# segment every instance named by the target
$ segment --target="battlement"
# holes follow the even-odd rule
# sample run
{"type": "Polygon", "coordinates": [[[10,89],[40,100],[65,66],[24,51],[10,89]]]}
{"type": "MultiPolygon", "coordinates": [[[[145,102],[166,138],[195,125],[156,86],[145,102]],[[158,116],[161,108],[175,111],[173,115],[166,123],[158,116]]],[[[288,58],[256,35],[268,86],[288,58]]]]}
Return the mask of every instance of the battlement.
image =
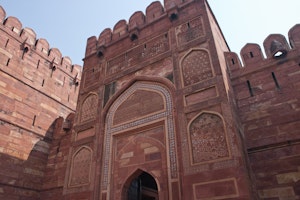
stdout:
{"type": "Polygon", "coordinates": [[[47,40],[42,38],[38,39],[36,37],[36,33],[30,28],[23,28],[22,23],[15,17],[6,17],[6,12],[0,5],[0,31],[2,32],[0,38],[0,67],[2,71],[12,76],[28,85],[36,90],[48,95],[55,100],[70,107],[70,108],[75,109],[77,99],[78,89],[77,88],[81,79],[81,66],[72,63],[71,59],[67,56],[63,57],[59,49],[55,48],[51,48],[47,40]]]}
{"type": "Polygon", "coordinates": [[[233,89],[242,123],[245,124],[246,146],[250,149],[265,148],[265,146],[278,144],[282,142],[291,141],[299,138],[293,136],[292,130],[288,132],[281,130],[280,126],[288,126],[290,122],[295,120],[293,116],[300,115],[295,113],[299,112],[299,87],[300,73],[299,69],[300,63],[299,55],[300,49],[300,23],[290,29],[288,33],[288,41],[282,34],[270,34],[263,42],[264,55],[259,44],[246,44],[242,49],[240,53],[242,63],[239,59],[237,54],[232,52],[226,52],[225,55],[233,89]],[[269,130],[267,134],[261,136],[262,129],[266,129],[267,126],[269,130]]]}
{"type": "Polygon", "coordinates": [[[24,53],[26,53],[30,50],[35,50],[37,54],[46,59],[59,66],[56,67],[63,67],[60,69],[71,76],[81,71],[81,66],[74,64],[72,67],[72,60],[68,57],[63,57],[59,49],[54,48],[50,48],[49,44],[47,40],[42,38],[40,39],[36,39],[36,33],[30,28],[22,28],[22,23],[15,17],[6,17],[6,13],[4,9],[0,5],[0,22],[4,31],[18,40],[21,44],[20,46],[21,50],[28,51],[24,53]]]}
{"type": "MultiPolygon", "coordinates": [[[[146,9],[145,15],[142,11],[138,11],[131,15],[128,22],[123,19],[116,23],[113,29],[109,28],[104,29],[100,34],[98,38],[96,36],[92,36],[88,38],[87,43],[85,57],[89,57],[93,54],[97,53],[102,55],[104,52],[106,47],[111,45],[118,41],[123,39],[128,38],[132,41],[145,38],[150,36],[146,32],[142,32],[142,29],[147,26],[154,23],[154,22],[163,18],[167,18],[172,21],[178,18],[178,10],[184,7],[188,4],[197,0],[164,0],[164,6],[158,1],[152,2],[146,9]]],[[[158,29],[164,27],[157,27],[158,29]]]]}
{"type": "Polygon", "coordinates": [[[53,122],[58,116],[65,117],[74,112],[76,108],[81,77],[81,66],[72,64],[71,60],[68,56],[63,57],[61,52],[56,48],[51,48],[47,40],[42,38],[36,39],[36,33],[30,28],[23,28],[22,23],[15,17],[6,17],[6,12],[0,5],[0,94],[1,100],[7,102],[0,107],[0,120],[7,122],[26,130],[31,131],[40,136],[45,136],[47,131],[53,122]]]}
{"type": "Polygon", "coordinates": [[[240,51],[240,55],[242,59],[242,63],[241,61],[236,53],[232,52],[226,52],[225,55],[228,68],[233,78],[240,75],[257,70],[261,70],[262,67],[266,67],[278,62],[283,61],[289,58],[295,57],[300,50],[300,24],[297,24],[288,31],[289,43],[287,40],[282,34],[271,34],[264,40],[263,45],[264,52],[267,57],[264,57],[261,47],[257,44],[253,43],[249,43],[244,46],[240,51]]]}

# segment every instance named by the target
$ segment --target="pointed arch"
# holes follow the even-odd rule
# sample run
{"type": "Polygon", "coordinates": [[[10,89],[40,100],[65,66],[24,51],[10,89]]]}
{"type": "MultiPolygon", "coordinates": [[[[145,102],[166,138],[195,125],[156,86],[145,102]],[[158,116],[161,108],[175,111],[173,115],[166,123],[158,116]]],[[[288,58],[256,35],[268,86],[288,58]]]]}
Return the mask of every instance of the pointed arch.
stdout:
{"type": "MultiPolygon", "coordinates": [[[[132,139],[132,137],[128,137],[127,134],[139,134],[138,130],[142,127],[148,126],[157,127],[158,123],[162,128],[164,139],[165,150],[161,151],[164,155],[163,158],[164,172],[166,175],[166,184],[168,182],[169,194],[164,193],[164,195],[171,195],[171,180],[177,180],[178,176],[178,170],[175,135],[172,93],[173,89],[170,83],[161,79],[150,80],[144,77],[140,77],[127,84],[127,86],[120,90],[109,100],[104,109],[104,117],[105,121],[102,122],[105,127],[104,130],[102,171],[101,176],[101,187],[103,192],[107,194],[109,199],[111,194],[110,188],[114,187],[114,178],[110,175],[114,169],[111,163],[115,154],[115,150],[113,144],[119,138],[127,138],[132,139]],[[141,115],[136,118],[133,118],[129,120],[122,121],[122,123],[114,123],[115,114],[118,109],[132,94],[136,94],[137,91],[149,91],[156,95],[156,97],[161,97],[159,101],[163,101],[164,105],[163,109],[159,109],[154,112],[146,113],[145,115],[141,115]]],[[[146,165],[142,161],[139,165],[146,165]]],[[[127,155],[131,155],[129,151],[127,155]]]]}
{"type": "Polygon", "coordinates": [[[122,192],[122,200],[130,200],[132,196],[136,195],[139,191],[141,193],[137,195],[139,195],[141,199],[145,199],[142,197],[151,197],[157,199],[158,199],[158,193],[160,190],[160,186],[154,175],[149,172],[149,173],[139,168],[128,177],[126,181],[123,185],[122,192]],[[136,186],[137,181],[138,179],[138,183],[136,186]]]}
{"type": "Polygon", "coordinates": [[[85,99],[83,101],[81,105],[80,112],[79,122],[84,122],[95,119],[96,117],[97,111],[98,99],[98,95],[94,93],[89,93],[85,99]]]}
{"type": "Polygon", "coordinates": [[[188,135],[190,151],[190,155],[191,165],[195,165],[209,162],[213,162],[217,160],[222,160],[227,159],[232,156],[228,147],[228,140],[226,132],[226,129],[223,117],[219,113],[206,111],[203,111],[197,115],[189,122],[188,127],[188,135]]]}
{"type": "Polygon", "coordinates": [[[76,150],[72,156],[71,165],[70,175],[69,178],[69,187],[76,187],[84,185],[89,184],[91,179],[91,168],[92,154],[92,150],[90,147],[86,146],[81,146],[80,148],[76,150]]]}
{"type": "Polygon", "coordinates": [[[194,48],[196,49],[192,49],[184,56],[183,57],[180,62],[182,77],[182,82],[183,86],[187,86],[192,85],[199,82],[204,81],[213,77],[214,75],[214,71],[213,71],[211,58],[209,53],[208,50],[201,48],[194,48]]]}

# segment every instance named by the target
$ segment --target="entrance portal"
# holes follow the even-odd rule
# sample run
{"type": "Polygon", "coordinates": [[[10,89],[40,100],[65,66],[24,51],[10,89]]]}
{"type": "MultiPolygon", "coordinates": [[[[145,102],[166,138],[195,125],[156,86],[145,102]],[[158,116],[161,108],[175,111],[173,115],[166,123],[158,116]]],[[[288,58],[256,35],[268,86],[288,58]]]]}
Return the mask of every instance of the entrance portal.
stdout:
{"type": "Polygon", "coordinates": [[[128,189],[127,196],[128,200],[158,200],[158,190],[156,182],[154,178],[149,174],[145,172],[144,172],[141,174],[136,178],[132,180],[128,189]]]}

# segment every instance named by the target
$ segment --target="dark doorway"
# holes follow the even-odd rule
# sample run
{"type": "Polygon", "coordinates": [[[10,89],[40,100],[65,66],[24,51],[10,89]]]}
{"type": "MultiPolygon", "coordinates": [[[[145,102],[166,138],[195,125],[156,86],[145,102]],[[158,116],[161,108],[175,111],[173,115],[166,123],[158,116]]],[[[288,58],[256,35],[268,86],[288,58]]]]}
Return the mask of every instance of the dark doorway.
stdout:
{"type": "Polygon", "coordinates": [[[129,186],[127,194],[128,200],[158,200],[158,191],[156,182],[154,178],[149,174],[145,172],[142,172],[137,178],[133,179],[129,186]]]}

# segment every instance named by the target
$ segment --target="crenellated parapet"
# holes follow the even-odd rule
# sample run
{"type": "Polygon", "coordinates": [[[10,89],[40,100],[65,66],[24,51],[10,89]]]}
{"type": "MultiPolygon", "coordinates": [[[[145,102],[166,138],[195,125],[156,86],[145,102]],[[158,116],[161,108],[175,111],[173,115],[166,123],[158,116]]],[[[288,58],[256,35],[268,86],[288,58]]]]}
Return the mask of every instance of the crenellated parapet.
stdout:
{"type": "Polygon", "coordinates": [[[39,136],[45,136],[51,124],[58,116],[65,117],[71,112],[74,112],[76,108],[79,89],[79,83],[81,79],[81,66],[73,64],[70,58],[66,56],[63,57],[59,49],[55,48],[51,48],[47,40],[42,38],[37,39],[36,34],[31,28],[24,28],[21,22],[15,17],[6,17],[6,12],[0,5],[0,101],[5,102],[0,108],[0,120],[9,122],[11,124],[25,130],[30,131],[39,136]]]}
{"type": "MultiPolygon", "coordinates": [[[[103,30],[100,34],[98,38],[94,36],[90,37],[87,42],[86,51],[85,56],[86,58],[96,53],[103,54],[106,47],[111,45],[118,41],[128,38],[132,41],[145,38],[150,36],[150,31],[143,32],[142,29],[165,17],[172,21],[178,17],[178,9],[179,9],[196,0],[164,0],[164,7],[159,0],[151,3],[146,9],[145,15],[142,11],[138,11],[131,15],[128,22],[123,19],[116,23],[113,29],[107,28],[103,30]]],[[[156,31],[160,31],[161,27],[156,27],[156,31]]]]}
{"type": "Polygon", "coordinates": [[[77,102],[78,86],[81,79],[81,66],[72,63],[72,61],[68,56],[63,56],[59,49],[55,48],[51,48],[47,40],[42,38],[37,39],[36,34],[31,28],[24,28],[21,22],[15,17],[6,17],[6,12],[0,5],[0,32],[1,30],[0,39],[0,66],[1,70],[30,86],[38,91],[48,95],[56,101],[67,105],[74,110],[77,102]]]}
{"type": "MultiPolygon", "coordinates": [[[[58,167],[51,164],[47,165],[48,159],[50,159],[49,163],[54,163],[60,159],[65,160],[64,155],[68,156],[68,150],[65,151],[59,148],[61,143],[68,143],[71,135],[68,131],[70,130],[72,118],[72,114],[76,109],[77,101],[79,90],[79,83],[81,79],[81,66],[72,64],[71,60],[68,56],[63,57],[59,49],[55,48],[51,48],[47,40],[42,38],[38,39],[35,32],[30,28],[24,28],[18,18],[14,17],[7,17],[4,9],[0,5],[0,124],[0,162],[5,164],[0,166],[0,185],[5,185],[1,186],[0,199],[18,199],[22,198],[37,199],[41,198],[40,190],[44,187],[49,187],[49,184],[43,184],[44,178],[50,180],[45,174],[50,174],[51,178],[59,179],[64,175],[58,176],[52,175],[52,169],[61,169],[62,164],[58,167]],[[49,167],[46,172],[46,166],[49,167]],[[9,169],[10,173],[6,173],[9,169]]],[[[59,174],[64,174],[64,172],[59,172],[59,174]]]]}
{"type": "MultiPolygon", "coordinates": [[[[262,49],[258,44],[250,43],[246,44],[240,51],[240,60],[238,55],[233,52],[225,52],[225,56],[228,72],[230,76],[233,89],[238,107],[242,110],[250,107],[254,107],[266,104],[269,104],[270,99],[274,99],[278,98],[280,102],[284,98],[290,98],[289,95],[293,94],[295,98],[299,87],[300,69],[299,70],[300,62],[300,24],[297,24],[288,31],[288,40],[281,34],[271,34],[264,40],[262,49]]],[[[250,110],[248,119],[260,116],[262,114],[253,114],[254,111],[250,110]]],[[[260,144],[252,142],[254,143],[249,146],[260,144]]],[[[265,113],[272,113],[269,110],[265,113]]],[[[260,109],[264,109],[261,106],[260,109]]]]}
{"type": "Polygon", "coordinates": [[[275,146],[288,141],[298,140],[300,138],[292,136],[293,128],[289,132],[281,130],[281,126],[289,126],[290,121],[295,121],[294,116],[299,116],[299,101],[300,59],[300,24],[297,24],[288,31],[288,40],[281,34],[271,34],[264,40],[263,45],[264,55],[261,48],[258,44],[246,44],[241,50],[240,55],[242,62],[239,60],[239,56],[233,52],[226,52],[225,56],[233,90],[242,121],[245,125],[245,134],[247,139],[247,147],[252,151],[259,149],[268,148],[268,144],[275,146]],[[261,135],[261,129],[265,130],[268,126],[269,132],[268,136],[261,135]]]}
{"type": "Polygon", "coordinates": [[[288,40],[281,34],[271,34],[264,40],[262,49],[258,44],[246,44],[240,51],[241,62],[238,55],[233,52],[226,52],[225,55],[228,70],[237,112],[242,125],[242,130],[245,138],[244,142],[246,147],[251,165],[251,169],[257,185],[259,199],[270,199],[274,198],[283,199],[287,197],[298,198],[299,193],[297,193],[299,186],[293,179],[299,174],[299,162],[293,162],[300,160],[298,151],[300,138],[299,133],[300,122],[299,118],[300,114],[300,44],[300,24],[297,24],[288,31],[288,40]],[[290,189],[286,194],[278,191],[285,191],[286,187],[290,189]],[[288,177],[292,177],[290,181],[288,177]]]}
{"type": "Polygon", "coordinates": [[[262,70],[262,68],[266,67],[279,62],[290,58],[294,58],[296,53],[300,51],[300,24],[297,24],[289,30],[288,35],[289,42],[282,34],[271,34],[263,41],[263,46],[264,54],[261,48],[258,44],[250,43],[246,44],[240,51],[240,57],[243,61],[240,61],[239,57],[236,53],[232,52],[225,52],[225,55],[228,68],[230,72],[234,77],[254,70],[262,70]]]}

